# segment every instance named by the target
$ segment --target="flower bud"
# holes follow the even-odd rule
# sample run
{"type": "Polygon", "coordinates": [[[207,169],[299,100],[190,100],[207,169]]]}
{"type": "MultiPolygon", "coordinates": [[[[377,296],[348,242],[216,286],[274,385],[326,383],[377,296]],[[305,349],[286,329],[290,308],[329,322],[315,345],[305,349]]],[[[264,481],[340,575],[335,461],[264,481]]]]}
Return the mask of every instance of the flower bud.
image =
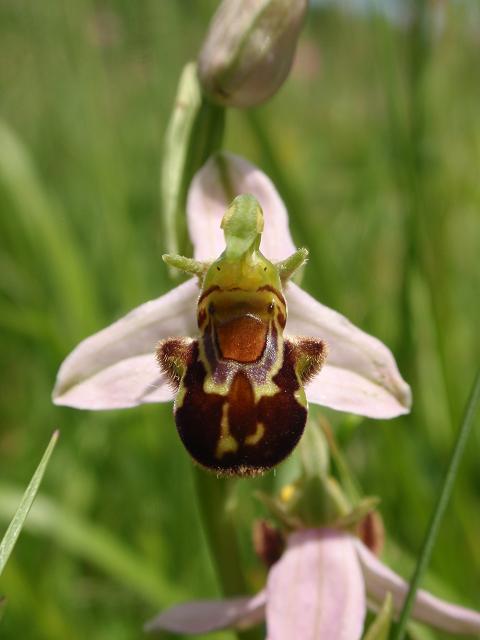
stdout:
{"type": "Polygon", "coordinates": [[[380,556],[383,549],[385,537],[385,532],[382,517],[378,511],[371,511],[365,515],[365,517],[357,524],[357,534],[363,542],[377,557],[380,556]]]}
{"type": "Polygon", "coordinates": [[[199,56],[198,67],[199,77],[205,93],[214,101],[225,106],[240,107],[250,107],[255,106],[267,100],[280,88],[287,76],[291,67],[300,30],[302,26],[308,5],[308,0],[223,0],[211,22],[210,27],[199,56]]]}
{"type": "Polygon", "coordinates": [[[256,520],[253,526],[252,531],[253,546],[257,555],[267,567],[270,567],[279,560],[285,548],[285,540],[280,530],[265,520],[256,520]]]}

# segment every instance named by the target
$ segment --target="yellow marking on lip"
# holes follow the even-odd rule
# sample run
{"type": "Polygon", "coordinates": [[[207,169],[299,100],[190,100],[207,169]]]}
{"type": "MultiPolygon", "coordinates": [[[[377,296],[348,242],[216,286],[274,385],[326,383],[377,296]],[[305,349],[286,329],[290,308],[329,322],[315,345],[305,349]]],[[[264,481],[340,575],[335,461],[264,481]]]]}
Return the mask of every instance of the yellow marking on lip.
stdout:
{"type": "Polygon", "coordinates": [[[186,394],[187,390],[183,381],[183,379],[180,383],[177,393],[174,400],[174,411],[176,411],[182,407],[186,394]]]}
{"type": "Polygon", "coordinates": [[[229,430],[228,413],[229,404],[225,402],[222,408],[221,429],[220,438],[217,445],[215,456],[218,458],[222,458],[227,453],[235,453],[238,449],[238,443],[232,435],[231,435],[229,430]]]}
{"type": "Polygon", "coordinates": [[[245,444],[248,445],[256,445],[263,437],[265,432],[265,428],[263,424],[259,422],[256,425],[256,429],[255,433],[250,435],[245,438],[245,444]]]}
{"type": "MultiPolygon", "coordinates": [[[[299,388],[294,392],[294,396],[299,405],[300,405],[305,408],[308,409],[308,403],[303,385],[299,380],[299,388]]],[[[297,378],[298,380],[298,375],[297,378]]]]}
{"type": "MultiPolygon", "coordinates": [[[[277,352],[275,361],[267,373],[266,380],[263,384],[256,382],[252,382],[253,391],[256,405],[263,397],[270,397],[278,393],[279,389],[278,385],[274,383],[272,379],[280,370],[283,365],[284,348],[283,329],[277,325],[277,352]]],[[[206,354],[203,335],[199,341],[199,359],[205,367],[207,373],[203,385],[203,391],[207,394],[218,394],[224,396],[228,395],[233,377],[233,373],[237,370],[232,368],[232,375],[227,375],[225,381],[220,383],[215,382],[213,375],[212,368],[206,354]]],[[[244,366],[246,371],[251,367],[256,367],[259,363],[235,363],[235,361],[230,361],[234,364],[239,364],[244,366]]]]}

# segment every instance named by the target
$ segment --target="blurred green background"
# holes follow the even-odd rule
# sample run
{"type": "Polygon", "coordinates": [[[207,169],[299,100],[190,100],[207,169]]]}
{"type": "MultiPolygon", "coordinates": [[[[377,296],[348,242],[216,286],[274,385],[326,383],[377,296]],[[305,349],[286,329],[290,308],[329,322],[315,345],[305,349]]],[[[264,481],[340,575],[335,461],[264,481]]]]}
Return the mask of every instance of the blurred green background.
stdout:
{"type": "MultiPolygon", "coordinates": [[[[162,142],[182,65],[196,55],[216,3],[172,0],[112,1],[0,0],[0,534],[5,529],[55,427],[62,432],[35,507],[0,583],[8,602],[0,630],[1,638],[32,640],[132,639],[142,637],[141,625],[159,609],[183,599],[219,594],[193,491],[192,465],[176,434],[170,406],[148,406],[125,411],[92,413],[54,407],[49,398],[59,364],[79,340],[146,300],[167,291],[172,286],[160,257],[164,249],[158,189],[162,142]]],[[[312,251],[303,284],[314,295],[387,343],[393,350],[415,394],[413,414],[385,423],[317,410],[316,415],[327,416],[366,494],[380,494],[389,543],[388,560],[407,575],[421,542],[479,357],[480,269],[480,86],[477,64],[480,46],[480,13],[475,2],[427,2],[412,21],[389,22],[381,12],[347,12],[343,2],[312,8],[290,80],[271,102],[251,113],[228,113],[226,147],[258,164],[273,178],[289,207],[294,240],[312,251]]],[[[477,422],[436,547],[429,577],[437,593],[478,608],[480,597],[480,499],[479,430],[477,422]]],[[[250,548],[250,526],[255,515],[266,513],[253,497],[253,488],[283,484],[291,462],[262,480],[242,480],[233,507],[253,591],[265,577],[250,548]]]]}

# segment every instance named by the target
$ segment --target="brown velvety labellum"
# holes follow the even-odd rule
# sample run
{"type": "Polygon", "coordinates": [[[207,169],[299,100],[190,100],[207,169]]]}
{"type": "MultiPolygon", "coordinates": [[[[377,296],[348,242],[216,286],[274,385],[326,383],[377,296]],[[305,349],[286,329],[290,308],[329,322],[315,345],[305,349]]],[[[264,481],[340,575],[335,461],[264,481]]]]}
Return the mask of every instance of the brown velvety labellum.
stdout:
{"type": "Polygon", "coordinates": [[[205,393],[204,388],[206,370],[198,355],[198,345],[196,345],[192,360],[184,378],[185,395],[175,414],[175,420],[179,434],[187,450],[199,464],[221,474],[256,475],[276,465],[292,451],[303,433],[308,410],[295,399],[295,392],[299,387],[294,367],[293,353],[289,344],[285,342],[282,368],[272,379],[279,391],[270,396],[263,395],[256,404],[252,384],[245,372],[240,369],[236,374],[226,396],[215,393],[205,393]]]}

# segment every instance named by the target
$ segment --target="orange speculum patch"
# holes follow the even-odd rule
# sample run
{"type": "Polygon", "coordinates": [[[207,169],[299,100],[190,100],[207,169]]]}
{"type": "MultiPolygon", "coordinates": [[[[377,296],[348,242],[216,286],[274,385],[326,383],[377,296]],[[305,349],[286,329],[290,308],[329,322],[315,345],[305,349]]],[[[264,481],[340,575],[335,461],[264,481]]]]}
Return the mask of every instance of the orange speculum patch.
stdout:
{"type": "Polygon", "coordinates": [[[199,306],[199,328],[203,330],[212,329],[214,334],[219,357],[225,360],[230,360],[246,364],[258,361],[264,352],[271,323],[276,315],[276,309],[280,304],[283,311],[277,315],[281,318],[286,315],[284,302],[280,292],[273,293],[269,290],[262,290],[248,291],[237,287],[232,290],[224,290],[216,288],[202,300],[199,306]]]}
{"type": "Polygon", "coordinates": [[[268,324],[260,320],[254,316],[245,315],[217,324],[215,329],[218,347],[221,357],[227,360],[233,360],[244,363],[249,363],[257,361],[261,356],[265,347],[268,324]]]}

